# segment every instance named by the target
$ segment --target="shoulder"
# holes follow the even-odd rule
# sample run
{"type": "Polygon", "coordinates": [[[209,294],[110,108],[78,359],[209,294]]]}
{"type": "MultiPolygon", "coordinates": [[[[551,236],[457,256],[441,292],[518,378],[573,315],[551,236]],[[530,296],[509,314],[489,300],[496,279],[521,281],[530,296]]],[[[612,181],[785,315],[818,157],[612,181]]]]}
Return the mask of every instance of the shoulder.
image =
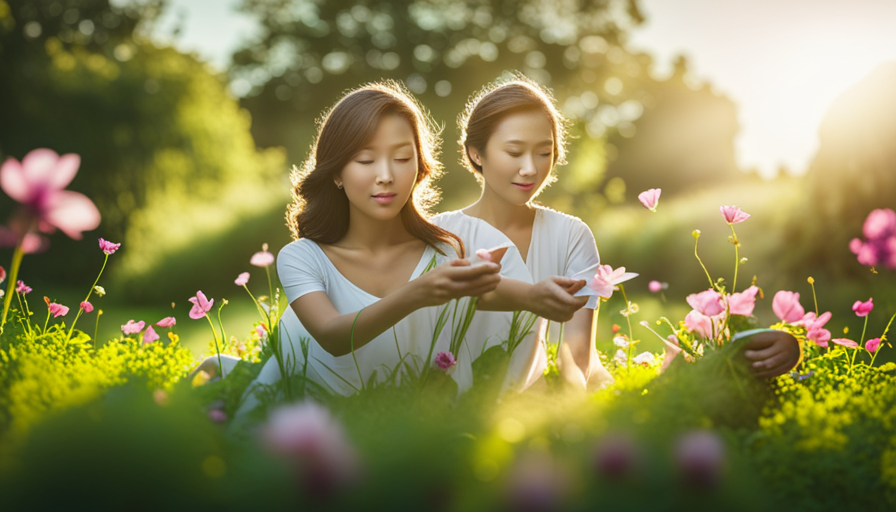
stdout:
{"type": "Polygon", "coordinates": [[[317,243],[309,239],[301,238],[284,246],[278,254],[278,259],[285,258],[293,258],[297,257],[304,258],[312,257],[317,258],[321,251],[317,243]]]}
{"type": "Polygon", "coordinates": [[[552,229],[563,229],[564,232],[579,233],[586,232],[590,234],[591,230],[587,224],[579,218],[544,206],[537,206],[538,212],[542,217],[544,223],[552,229]]]}
{"type": "Polygon", "coordinates": [[[468,216],[460,210],[456,210],[454,211],[444,212],[433,216],[429,219],[432,223],[444,229],[449,229],[454,226],[465,224],[474,218],[468,216]]]}

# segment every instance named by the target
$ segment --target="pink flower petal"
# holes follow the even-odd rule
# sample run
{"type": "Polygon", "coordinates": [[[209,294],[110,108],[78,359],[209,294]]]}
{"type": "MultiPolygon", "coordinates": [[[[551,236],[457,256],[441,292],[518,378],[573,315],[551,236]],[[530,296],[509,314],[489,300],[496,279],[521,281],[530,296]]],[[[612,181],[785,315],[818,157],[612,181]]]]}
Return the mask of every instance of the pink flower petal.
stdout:
{"type": "Polygon", "coordinates": [[[844,338],[839,338],[830,340],[832,342],[839,345],[850,348],[858,348],[859,344],[853,340],[844,338]]]}
{"type": "Polygon", "coordinates": [[[251,257],[250,262],[251,265],[261,267],[267,267],[274,263],[274,258],[273,254],[267,251],[262,251],[256,253],[251,257]]]}
{"type": "Polygon", "coordinates": [[[159,335],[155,331],[151,325],[146,329],[143,335],[143,343],[146,344],[151,343],[159,339],[159,335]]]}
{"type": "Polygon", "coordinates": [[[799,293],[781,290],[777,292],[773,300],[772,308],[777,317],[786,323],[794,323],[800,321],[804,317],[805,312],[799,301],[799,293]]]}
{"type": "Polygon", "coordinates": [[[81,239],[81,232],[96,229],[100,223],[100,213],[92,201],[84,195],[76,192],[64,191],[58,191],[51,197],[45,217],[47,221],[73,239],[81,239]]]}
{"type": "Polygon", "coordinates": [[[24,170],[19,162],[12,158],[7,158],[0,169],[0,186],[6,194],[19,203],[26,203],[31,199],[32,189],[25,177],[24,170]]]}
{"type": "Polygon", "coordinates": [[[249,272],[244,272],[240,274],[234,282],[237,286],[244,286],[248,283],[250,276],[249,272]]]}
{"type": "Polygon", "coordinates": [[[643,192],[638,195],[638,198],[644,207],[653,212],[656,212],[656,210],[661,193],[661,189],[650,189],[643,192]]]}
{"type": "Polygon", "coordinates": [[[157,326],[163,328],[168,328],[172,327],[176,325],[176,321],[175,317],[170,317],[170,316],[164,318],[155,324],[157,326]]]}

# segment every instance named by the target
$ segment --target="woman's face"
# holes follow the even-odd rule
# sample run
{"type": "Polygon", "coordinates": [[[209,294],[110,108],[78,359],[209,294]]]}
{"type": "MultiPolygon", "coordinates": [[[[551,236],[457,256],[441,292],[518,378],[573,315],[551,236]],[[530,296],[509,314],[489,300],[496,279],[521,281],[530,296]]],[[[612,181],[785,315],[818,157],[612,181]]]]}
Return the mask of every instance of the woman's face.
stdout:
{"type": "Polygon", "coordinates": [[[395,218],[410,199],[416,180],[418,168],[418,161],[413,129],[406,119],[398,115],[387,115],[380,120],[372,137],[359,152],[355,154],[351,160],[334,180],[337,185],[342,185],[350,203],[352,214],[358,214],[377,220],[389,220],[395,218]]]}
{"type": "Polygon", "coordinates": [[[500,121],[487,143],[484,154],[480,154],[475,148],[469,148],[471,159],[482,167],[484,186],[491,193],[513,205],[525,205],[540,193],[552,169],[554,154],[554,147],[552,127],[548,118],[541,110],[531,110],[511,114],[500,121]]]}

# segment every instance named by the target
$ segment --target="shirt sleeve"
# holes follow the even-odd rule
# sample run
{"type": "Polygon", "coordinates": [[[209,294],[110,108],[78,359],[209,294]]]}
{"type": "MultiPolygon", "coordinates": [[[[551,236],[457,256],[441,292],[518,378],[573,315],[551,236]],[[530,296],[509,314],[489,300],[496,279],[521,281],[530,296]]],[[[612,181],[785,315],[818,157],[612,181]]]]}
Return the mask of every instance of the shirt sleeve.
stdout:
{"type": "MultiPolygon", "coordinates": [[[[565,271],[565,276],[570,277],[600,263],[600,259],[593,234],[588,226],[580,220],[575,218],[570,226],[569,235],[568,256],[565,271]]],[[[591,296],[584,307],[591,309],[596,309],[598,297],[591,296]]]]}
{"type": "Polygon", "coordinates": [[[299,240],[286,245],[280,252],[277,259],[277,270],[280,281],[287,299],[290,304],[298,298],[309,293],[319,291],[327,292],[327,281],[320,250],[313,246],[313,241],[299,240]]]}

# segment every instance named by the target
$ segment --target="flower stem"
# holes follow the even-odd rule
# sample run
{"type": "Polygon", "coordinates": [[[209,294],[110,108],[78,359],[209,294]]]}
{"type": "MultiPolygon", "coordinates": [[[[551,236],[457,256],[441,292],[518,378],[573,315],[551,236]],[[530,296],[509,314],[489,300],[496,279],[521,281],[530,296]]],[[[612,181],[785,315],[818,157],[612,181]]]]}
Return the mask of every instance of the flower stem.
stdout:
{"type": "MultiPolygon", "coordinates": [[[[84,300],[84,302],[88,302],[91,295],[94,289],[103,273],[109,258],[109,254],[106,254],[103,264],[100,271],[93,284],[90,288],[87,295],[84,300]]],[[[78,313],[73,321],[67,336],[66,341],[70,340],[72,334],[76,323],[83,312],[83,309],[79,306],[78,313]]]]}
{"type": "Polygon", "coordinates": [[[816,318],[819,314],[819,311],[816,292],[814,285],[814,280],[811,276],[807,279],[812,289],[813,293],[813,299],[814,299],[816,318]]]}
{"type": "MultiPolygon", "coordinates": [[[[219,370],[222,379],[224,378],[223,365],[222,363],[220,351],[218,339],[218,334],[214,327],[212,320],[207,311],[205,315],[209,323],[213,333],[214,338],[217,357],[219,365],[219,370]]],[[[219,311],[220,314],[220,308],[219,311]]]]}
{"type": "Polygon", "coordinates": [[[99,319],[103,312],[101,309],[98,309],[97,312],[96,322],[95,326],[95,330],[93,339],[94,343],[93,342],[94,349],[96,349],[97,341],[97,336],[99,319]]]}
{"type": "Polygon", "coordinates": [[[633,335],[633,330],[630,317],[632,313],[630,303],[627,298],[624,289],[624,285],[620,284],[616,286],[618,286],[626,305],[626,313],[625,315],[628,326],[629,332],[629,339],[627,359],[626,365],[630,368],[631,362],[631,357],[633,349],[634,340],[633,335]]]}
{"type": "Polygon", "coordinates": [[[2,333],[5,325],[10,305],[12,298],[12,294],[16,287],[18,273],[23,258],[24,252],[23,248],[24,234],[19,240],[14,252],[9,275],[9,281],[3,307],[2,318],[0,321],[0,333],[2,333]]]}
{"type": "Polygon", "coordinates": [[[740,260],[739,257],[739,243],[732,223],[729,223],[732,233],[732,242],[735,248],[735,258],[736,256],[734,275],[732,286],[730,293],[735,293],[736,289],[736,284],[740,260]]]}
{"type": "Polygon", "coordinates": [[[26,327],[29,337],[33,337],[33,332],[30,320],[30,310],[27,306],[27,299],[25,299],[23,303],[22,295],[16,290],[16,295],[21,309],[23,313],[24,319],[23,326],[26,327]]]}
{"type": "Polygon", "coordinates": [[[699,238],[695,238],[695,245],[694,252],[695,256],[706,274],[712,289],[716,289],[716,286],[711,277],[705,265],[699,256],[698,252],[698,248],[699,238]]]}

